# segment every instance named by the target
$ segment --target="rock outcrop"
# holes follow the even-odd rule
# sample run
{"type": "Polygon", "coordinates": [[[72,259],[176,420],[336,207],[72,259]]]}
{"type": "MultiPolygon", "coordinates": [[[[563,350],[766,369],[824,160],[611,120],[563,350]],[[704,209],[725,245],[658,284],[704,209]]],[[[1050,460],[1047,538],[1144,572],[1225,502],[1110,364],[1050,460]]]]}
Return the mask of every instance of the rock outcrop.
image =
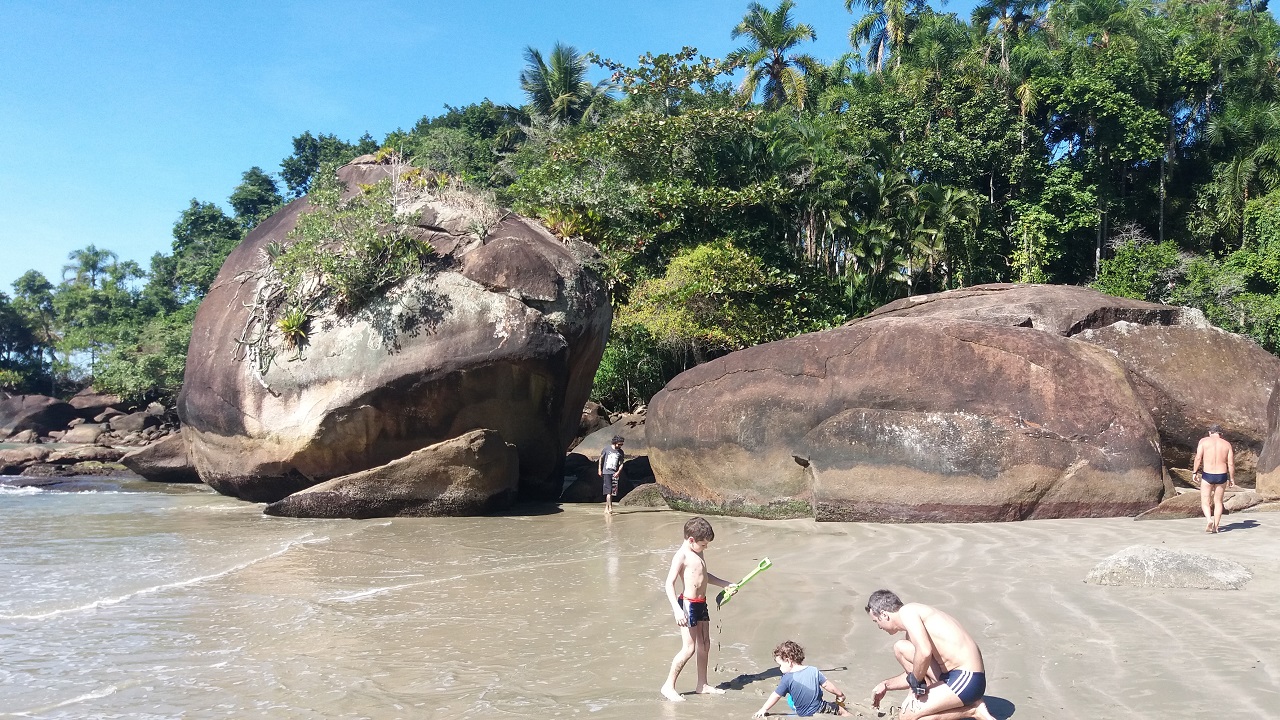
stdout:
{"type": "Polygon", "coordinates": [[[1237,480],[1251,484],[1268,431],[1267,410],[1273,384],[1280,378],[1280,361],[1248,338],[1212,327],[1198,310],[1115,297],[1082,287],[1016,284],[991,284],[898,300],[879,309],[858,323],[888,317],[930,317],[974,320],[997,325],[1027,327],[1100,345],[1117,355],[1131,374],[1136,388],[1159,431],[1163,458],[1170,467],[1190,466],[1198,442],[1210,424],[1222,425],[1225,437],[1235,445],[1237,480]]]}
{"type": "Polygon", "coordinates": [[[504,442],[498,433],[488,430],[475,430],[438,444],[418,450],[377,468],[330,480],[298,492],[265,507],[267,515],[320,518],[363,518],[401,516],[459,516],[479,514],[507,506],[515,499],[518,489],[518,456],[516,447],[504,442]]]}
{"type": "Polygon", "coordinates": [[[1092,569],[1086,577],[1086,582],[1101,585],[1140,587],[1213,589],[1217,590],[1240,589],[1254,576],[1249,569],[1235,561],[1217,558],[1203,554],[1138,545],[1134,545],[1105,559],[1092,569]]]}
{"type": "Polygon", "coordinates": [[[1280,498],[1280,378],[1270,393],[1266,416],[1268,428],[1267,435],[1257,461],[1256,490],[1263,497],[1269,499],[1280,498]]]}
{"type": "Polygon", "coordinates": [[[1268,353],[1250,339],[1212,327],[1184,326],[1146,326],[1122,321],[1103,328],[1086,330],[1075,337],[1113,351],[1129,370],[1136,390],[1153,416],[1160,433],[1163,458],[1170,467],[1191,467],[1197,444],[1211,424],[1221,424],[1224,438],[1234,444],[1237,481],[1252,482],[1267,433],[1267,409],[1273,386],[1280,375],[1280,358],[1268,353]]]}
{"type": "Polygon", "coordinates": [[[102,393],[90,387],[80,391],[67,402],[76,410],[80,417],[87,419],[93,419],[105,412],[111,410],[120,411],[125,405],[123,398],[118,395],[107,393],[102,393]]]}
{"type": "Polygon", "coordinates": [[[915,297],[894,302],[842,328],[740,351],[681,374],[649,403],[648,432],[654,474],[676,506],[733,514],[848,520],[913,521],[1001,520],[1063,516],[1134,515],[1153,508],[1173,487],[1164,481],[1166,467],[1188,466],[1207,425],[1219,424],[1236,447],[1237,479],[1247,484],[1257,466],[1259,492],[1280,493],[1280,402],[1272,391],[1280,374],[1280,362],[1248,339],[1212,328],[1198,311],[1114,297],[1079,287],[997,284],[915,297]]]}
{"type": "Polygon", "coordinates": [[[180,433],[175,433],[156,442],[131,452],[120,458],[119,462],[131,471],[149,481],[177,483],[193,483],[200,482],[199,476],[190,460],[186,443],[180,433]]]}
{"type": "Polygon", "coordinates": [[[1165,489],[1155,427],[1115,357],[1101,348],[1031,328],[935,317],[887,317],[743,350],[686,371],[668,384],[648,405],[647,438],[653,472],[674,504],[691,509],[766,517],[813,516],[821,520],[937,521],[1007,520],[1058,517],[1133,515],[1156,505],[1165,489]]]}
{"type": "MultiPolygon", "coordinates": [[[[223,494],[269,503],[321,482],[384,465],[413,452],[479,428],[491,428],[518,449],[521,497],[553,501],[561,492],[563,454],[576,433],[612,318],[605,285],[593,267],[598,257],[587,244],[559,240],[535,222],[510,214],[491,218],[496,224],[485,228],[472,205],[441,198],[421,205],[417,231],[437,250],[437,262],[432,271],[411,278],[353,316],[339,317],[327,311],[312,319],[306,346],[297,360],[281,347],[262,377],[236,344],[244,334],[268,243],[283,242],[308,204],[304,197],[260,224],[229,256],[197,313],[178,410],[192,459],[202,479],[223,494]]],[[[388,177],[392,169],[366,156],[339,170],[350,191],[388,177]]]]}
{"type": "Polygon", "coordinates": [[[53,430],[67,427],[68,423],[77,417],[77,411],[69,403],[50,397],[39,395],[16,395],[0,400],[0,440],[29,429],[42,436],[53,430]]]}
{"type": "Polygon", "coordinates": [[[1197,310],[1116,297],[1077,286],[997,283],[980,285],[956,290],[904,298],[885,305],[851,324],[879,318],[928,317],[970,320],[1003,326],[1032,328],[1064,336],[1072,336],[1085,330],[1105,327],[1120,321],[1143,325],[1195,325],[1209,327],[1203,316],[1197,310]]]}

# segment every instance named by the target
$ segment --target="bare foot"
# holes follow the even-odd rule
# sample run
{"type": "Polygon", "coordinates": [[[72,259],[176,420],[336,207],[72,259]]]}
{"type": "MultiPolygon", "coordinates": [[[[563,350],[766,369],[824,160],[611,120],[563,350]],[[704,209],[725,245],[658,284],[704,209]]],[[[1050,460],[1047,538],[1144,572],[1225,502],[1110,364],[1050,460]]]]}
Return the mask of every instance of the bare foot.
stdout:
{"type": "Polygon", "coordinates": [[[978,720],[996,720],[996,718],[991,714],[983,701],[980,701],[975,707],[972,716],[978,720]]]}
{"type": "Polygon", "coordinates": [[[677,702],[681,702],[685,700],[675,689],[664,686],[660,691],[663,696],[668,700],[677,702]]]}
{"type": "Polygon", "coordinates": [[[725,690],[720,688],[708,685],[703,685],[695,689],[695,693],[700,694],[726,694],[725,690]]]}

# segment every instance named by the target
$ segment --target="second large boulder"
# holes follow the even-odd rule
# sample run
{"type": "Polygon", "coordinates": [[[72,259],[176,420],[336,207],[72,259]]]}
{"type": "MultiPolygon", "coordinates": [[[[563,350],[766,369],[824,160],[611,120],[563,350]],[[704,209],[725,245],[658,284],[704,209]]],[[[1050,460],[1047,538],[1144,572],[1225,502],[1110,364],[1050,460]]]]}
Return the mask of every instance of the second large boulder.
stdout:
{"type": "Polygon", "coordinates": [[[1046,332],[966,320],[909,317],[880,319],[742,350],[684,372],[653,398],[648,408],[647,435],[652,470],[674,504],[690,509],[768,517],[811,515],[821,520],[966,521],[1092,516],[1131,516],[1157,505],[1164,490],[1158,438],[1154,423],[1130,384],[1124,366],[1107,350],[1046,332]]]}

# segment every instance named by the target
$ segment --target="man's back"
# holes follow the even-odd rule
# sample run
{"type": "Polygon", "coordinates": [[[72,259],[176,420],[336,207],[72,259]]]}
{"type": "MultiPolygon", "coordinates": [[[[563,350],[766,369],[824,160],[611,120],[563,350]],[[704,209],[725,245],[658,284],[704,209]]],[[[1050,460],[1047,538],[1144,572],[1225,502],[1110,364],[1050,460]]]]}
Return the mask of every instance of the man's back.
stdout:
{"type": "Polygon", "coordinates": [[[1199,443],[1199,451],[1202,455],[1203,471],[1210,473],[1224,473],[1228,471],[1228,460],[1232,450],[1230,443],[1215,434],[1201,439],[1199,443]]]}

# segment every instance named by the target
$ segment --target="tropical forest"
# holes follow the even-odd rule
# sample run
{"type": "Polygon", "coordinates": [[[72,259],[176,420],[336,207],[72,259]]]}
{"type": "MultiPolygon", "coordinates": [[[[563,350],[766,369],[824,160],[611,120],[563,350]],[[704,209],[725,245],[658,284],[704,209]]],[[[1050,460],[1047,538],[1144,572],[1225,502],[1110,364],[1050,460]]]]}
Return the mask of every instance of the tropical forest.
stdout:
{"type": "Polygon", "coordinates": [[[336,167],[364,154],[395,153],[443,186],[467,189],[599,250],[615,313],[609,342],[595,379],[593,399],[614,412],[635,408],[686,368],[745,347],[837,326],[896,299],[984,283],[1050,283],[1088,286],[1112,295],[1197,308],[1216,326],[1247,335],[1273,354],[1280,349],[1280,29],[1265,3],[1212,0],[992,0],[965,17],[923,0],[849,0],[848,53],[836,58],[813,57],[806,49],[816,35],[792,1],[745,5],[740,23],[723,29],[739,47],[724,57],[706,57],[693,47],[656,49],[638,58],[606,58],[566,43],[525,50],[522,105],[481,102],[422,117],[415,125],[355,139],[308,131],[292,138],[292,153],[271,171],[252,166],[222,202],[195,199],[176,211],[171,248],[143,266],[92,244],[71,254],[60,278],[29,270],[0,296],[0,388],[65,397],[88,385],[139,402],[170,401],[180,390],[194,313],[230,251],[266,217],[330,179],[336,167]]]}

